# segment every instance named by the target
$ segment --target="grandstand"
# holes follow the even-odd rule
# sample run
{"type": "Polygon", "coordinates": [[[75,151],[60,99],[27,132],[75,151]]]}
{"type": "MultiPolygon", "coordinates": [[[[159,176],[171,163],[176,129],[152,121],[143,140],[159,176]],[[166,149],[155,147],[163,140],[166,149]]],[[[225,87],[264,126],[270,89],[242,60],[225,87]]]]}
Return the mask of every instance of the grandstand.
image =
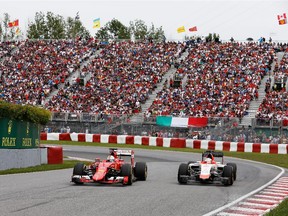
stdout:
{"type": "Polygon", "coordinates": [[[93,38],[77,40],[42,40],[6,42],[1,42],[0,47],[0,99],[12,103],[40,106],[52,112],[51,122],[42,129],[51,132],[66,132],[69,125],[70,132],[143,135],[170,137],[184,137],[202,139],[211,139],[227,141],[242,141],[276,143],[282,143],[287,142],[287,91],[288,57],[287,44],[267,42],[228,42],[218,43],[201,41],[167,42],[139,41],[112,41],[104,45],[93,38]],[[157,124],[157,116],[209,118],[206,127],[164,127],[157,124]]]}

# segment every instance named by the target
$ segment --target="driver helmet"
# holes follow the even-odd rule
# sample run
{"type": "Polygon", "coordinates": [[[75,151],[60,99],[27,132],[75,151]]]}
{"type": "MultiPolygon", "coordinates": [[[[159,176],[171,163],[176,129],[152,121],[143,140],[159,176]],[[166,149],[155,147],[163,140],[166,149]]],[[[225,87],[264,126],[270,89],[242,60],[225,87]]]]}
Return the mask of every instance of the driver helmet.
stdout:
{"type": "Polygon", "coordinates": [[[114,162],[114,158],[115,159],[113,155],[109,155],[107,158],[107,161],[114,162]]]}
{"type": "Polygon", "coordinates": [[[211,164],[212,160],[211,158],[206,158],[205,161],[207,164],[211,164]]]}

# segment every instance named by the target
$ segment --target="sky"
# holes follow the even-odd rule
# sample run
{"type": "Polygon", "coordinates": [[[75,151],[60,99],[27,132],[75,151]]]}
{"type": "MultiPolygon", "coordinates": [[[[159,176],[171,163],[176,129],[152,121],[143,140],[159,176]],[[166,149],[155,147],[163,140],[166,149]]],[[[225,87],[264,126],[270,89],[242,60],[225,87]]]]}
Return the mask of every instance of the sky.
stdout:
{"type": "Polygon", "coordinates": [[[100,25],[103,26],[114,18],[118,20],[126,26],[129,26],[129,21],[143,20],[148,27],[153,25],[157,28],[161,27],[164,31],[167,40],[183,40],[185,36],[206,36],[210,33],[214,33],[219,34],[221,40],[229,40],[232,36],[235,40],[244,41],[251,36],[255,41],[262,37],[268,38],[271,37],[275,41],[284,41],[288,42],[288,24],[279,26],[277,16],[278,15],[288,14],[288,0],[194,0],[172,0],[168,1],[160,0],[149,0],[145,1],[141,0],[104,0],[44,0],[0,0],[0,20],[4,18],[4,13],[9,13],[11,21],[19,19],[19,26],[21,30],[25,32],[28,26],[29,21],[34,21],[36,12],[52,12],[65,18],[70,17],[75,17],[79,11],[80,20],[90,33],[94,36],[98,29],[93,29],[93,20],[100,17],[100,25]],[[181,33],[177,33],[177,28],[185,26],[186,32],[181,33]],[[198,32],[189,32],[188,29],[197,25],[198,32]]]}

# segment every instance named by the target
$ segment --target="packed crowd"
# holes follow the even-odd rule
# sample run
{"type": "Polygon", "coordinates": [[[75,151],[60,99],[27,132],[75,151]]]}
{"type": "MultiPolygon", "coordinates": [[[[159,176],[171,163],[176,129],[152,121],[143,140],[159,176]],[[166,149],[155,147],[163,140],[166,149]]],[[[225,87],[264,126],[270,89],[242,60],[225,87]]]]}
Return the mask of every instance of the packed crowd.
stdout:
{"type": "Polygon", "coordinates": [[[145,102],[161,80],[170,67],[175,58],[178,58],[179,54],[185,45],[173,42],[169,43],[130,42],[118,42],[120,43],[113,42],[109,44],[92,60],[83,68],[83,73],[91,73],[91,79],[83,86],[78,84],[67,86],[59,91],[45,106],[47,109],[58,112],[74,112],[79,113],[83,112],[92,113],[115,114],[132,114],[141,111],[141,104],[145,102]]]}
{"type": "Polygon", "coordinates": [[[266,43],[262,45],[255,43],[235,43],[213,44],[198,43],[190,46],[188,56],[178,68],[178,72],[186,79],[186,83],[177,88],[168,85],[161,91],[148,111],[152,115],[195,116],[200,117],[204,116],[213,117],[235,117],[242,118],[249,107],[250,101],[258,98],[258,89],[262,79],[268,72],[271,68],[271,64],[275,56],[275,52],[272,44],[266,43]]]}
{"type": "MultiPolygon", "coordinates": [[[[141,106],[156,87],[173,64],[177,69],[177,79],[182,79],[180,87],[173,86],[173,80],[167,80],[163,90],[159,92],[151,107],[147,110],[147,115],[199,116],[218,117],[235,117],[242,118],[249,106],[251,100],[258,100],[258,89],[262,79],[270,70],[272,62],[276,60],[275,51],[283,48],[275,43],[264,43],[260,44],[255,42],[245,43],[232,42],[222,43],[206,43],[201,41],[193,43],[183,42],[176,42],[154,43],[150,41],[134,42],[128,41],[108,43],[96,53],[100,45],[93,39],[88,40],[76,40],[50,41],[46,40],[9,42],[0,43],[0,99],[14,103],[40,105],[54,112],[60,112],[114,114],[133,114],[141,111],[141,106]],[[80,64],[85,63],[80,75],[84,77],[89,73],[91,77],[83,86],[77,81],[73,83],[67,82],[67,78],[74,72],[80,69],[80,64]],[[175,64],[185,49],[188,53],[187,57],[178,64],[175,64]],[[59,92],[49,100],[45,101],[55,88],[59,92]],[[63,88],[57,89],[60,83],[65,83],[63,88]]],[[[270,91],[270,79],[266,90],[267,96],[259,109],[257,117],[272,117],[283,118],[287,116],[288,96],[284,87],[281,91],[270,91]]],[[[275,80],[287,78],[288,59],[287,51],[280,64],[275,67],[275,80]]]]}
{"type": "Polygon", "coordinates": [[[258,110],[256,114],[256,118],[257,118],[261,121],[268,121],[272,119],[279,120],[277,121],[288,119],[288,95],[286,83],[287,83],[288,71],[288,52],[286,52],[281,60],[279,66],[278,63],[275,65],[274,72],[274,79],[275,87],[273,88],[269,88],[267,89],[265,97],[258,110]],[[279,84],[279,86],[277,89],[277,84],[279,84]]]}
{"type": "Polygon", "coordinates": [[[71,73],[78,69],[81,63],[90,53],[96,46],[93,40],[86,41],[78,40],[43,40],[31,41],[26,40],[17,42],[16,46],[11,47],[11,44],[3,43],[1,44],[2,50],[9,50],[9,56],[5,51],[0,66],[1,75],[0,84],[0,99],[13,103],[21,104],[44,105],[45,100],[53,90],[58,88],[59,83],[64,83],[65,79],[69,77],[71,73]]]}

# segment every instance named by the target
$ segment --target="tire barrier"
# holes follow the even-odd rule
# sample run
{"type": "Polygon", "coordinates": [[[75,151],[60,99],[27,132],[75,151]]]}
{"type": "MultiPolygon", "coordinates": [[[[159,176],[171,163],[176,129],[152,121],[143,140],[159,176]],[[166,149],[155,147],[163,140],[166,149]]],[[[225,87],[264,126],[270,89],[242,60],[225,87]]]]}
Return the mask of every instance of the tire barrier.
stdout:
{"type": "Polygon", "coordinates": [[[236,152],[252,152],[257,153],[280,154],[288,154],[288,144],[278,144],[256,143],[232,142],[223,141],[203,140],[197,140],[181,138],[174,138],[152,137],[144,136],[122,135],[95,134],[73,133],[41,133],[40,138],[42,139],[40,140],[63,141],[94,142],[100,143],[119,144],[129,144],[151,146],[178,148],[186,148],[210,150],[214,150],[236,152]]]}
{"type": "Polygon", "coordinates": [[[61,146],[52,146],[40,145],[40,147],[42,150],[42,164],[62,164],[63,162],[63,147],[61,146]]]}

